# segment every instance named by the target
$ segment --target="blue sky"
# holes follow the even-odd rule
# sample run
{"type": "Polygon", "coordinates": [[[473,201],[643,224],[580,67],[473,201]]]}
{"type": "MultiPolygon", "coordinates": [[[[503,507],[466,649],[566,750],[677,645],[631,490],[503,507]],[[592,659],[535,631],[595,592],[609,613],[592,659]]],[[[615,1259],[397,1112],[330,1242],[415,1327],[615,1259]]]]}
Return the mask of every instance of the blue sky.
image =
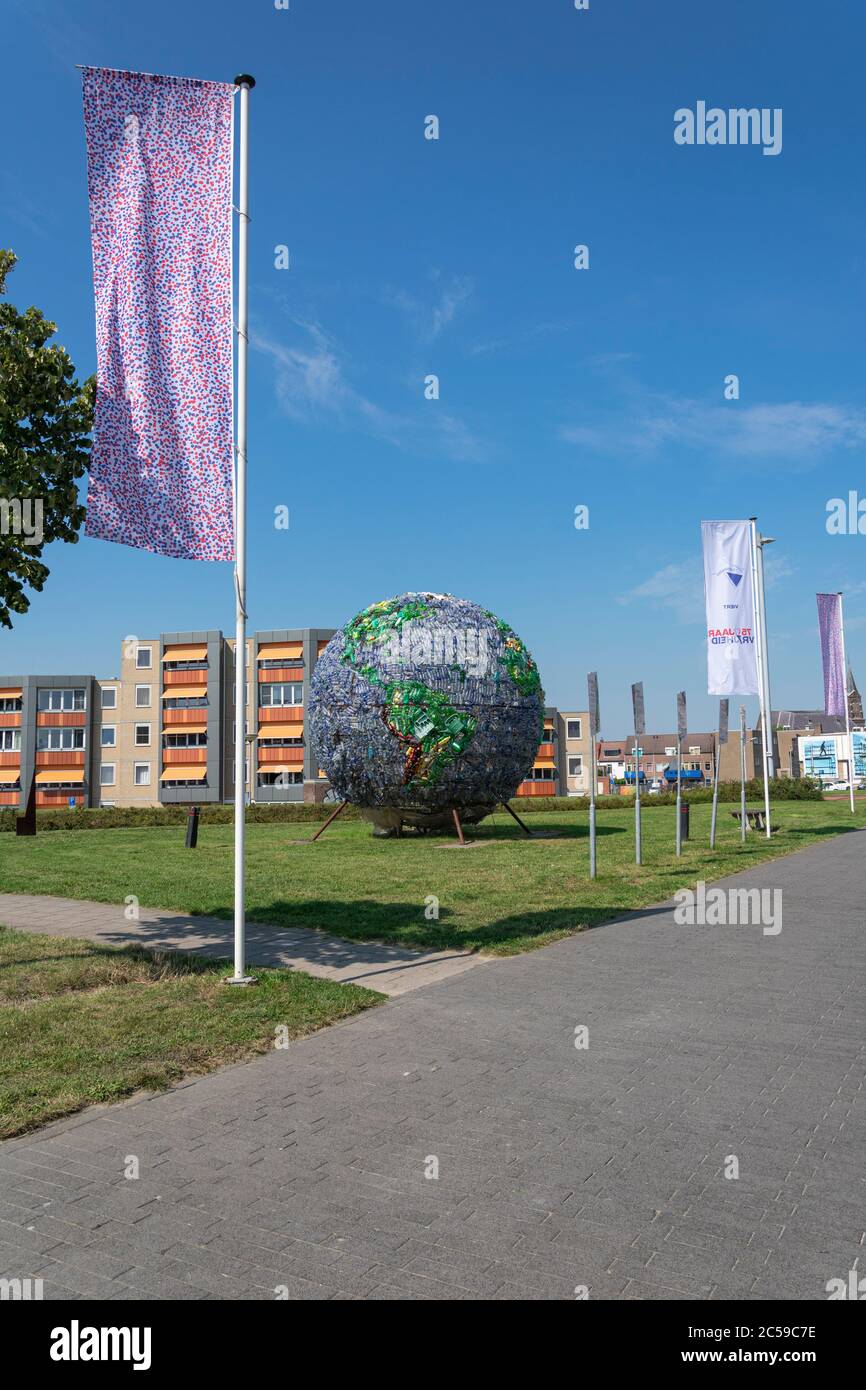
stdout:
{"type": "MultiPolygon", "coordinates": [[[[645,681],[649,727],[672,727],[676,689],[688,690],[692,728],[712,726],[717,700],[706,695],[699,520],[753,515],[777,541],[767,556],[774,705],[821,704],[814,591],[845,589],[850,662],[866,688],[866,538],[826,534],[827,499],[866,489],[864,134],[861,69],[866,23],[862,0],[595,1],[582,13],[568,0],[374,0],[292,0],[287,12],[264,0],[227,3],[12,0],[5,17],[7,109],[19,113],[0,155],[1,241],[19,254],[9,298],[48,312],[83,376],[93,370],[95,350],[79,63],[228,80],[244,69],[258,78],[251,102],[250,620],[253,626],[338,626],[365,604],[408,588],[453,592],[496,610],[522,635],[538,659],[549,703],[582,708],[587,669],[599,669],[604,730],[611,735],[630,728],[630,682],[645,681]],[[758,147],[679,147],[673,142],[674,110],[697,104],[783,108],[783,152],[767,158],[758,147]],[[575,244],[590,246],[590,270],[573,269],[575,244]],[[740,400],[724,401],[724,377],[740,376],[740,400]],[[424,400],[424,377],[440,376],[441,399],[424,400]],[[274,269],[275,245],[290,246],[291,269],[274,269]],[[574,530],[576,505],[590,507],[589,531],[574,530]],[[273,528],[277,505],[290,507],[289,532],[273,528]],[[428,114],[441,120],[440,140],[423,139],[428,114]]],[[[0,671],[117,670],[120,637],[170,628],[234,627],[230,567],[174,561],[85,538],[47,553],[52,577],[11,633],[0,630],[0,671]]]]}

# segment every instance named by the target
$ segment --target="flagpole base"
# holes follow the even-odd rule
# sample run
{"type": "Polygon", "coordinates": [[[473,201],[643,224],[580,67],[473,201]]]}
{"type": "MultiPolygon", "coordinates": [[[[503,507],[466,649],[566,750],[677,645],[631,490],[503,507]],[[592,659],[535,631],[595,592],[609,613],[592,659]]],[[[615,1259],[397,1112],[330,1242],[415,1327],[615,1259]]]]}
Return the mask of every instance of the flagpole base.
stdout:
{"type": "Polygon", "coordinates": [[[233,986],[248,986],[258,983],[257,977],[245,975],[243,976],[237,976],[223,977],[222,984],[233,986]]]}

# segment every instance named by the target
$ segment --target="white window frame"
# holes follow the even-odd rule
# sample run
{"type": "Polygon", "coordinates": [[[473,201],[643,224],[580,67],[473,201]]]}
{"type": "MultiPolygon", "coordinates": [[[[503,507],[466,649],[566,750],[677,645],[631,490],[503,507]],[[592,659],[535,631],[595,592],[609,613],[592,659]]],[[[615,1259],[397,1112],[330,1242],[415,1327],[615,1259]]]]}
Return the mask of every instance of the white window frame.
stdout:
{"type": "Polygon", "coordinates": [[[0,751],[7,752],[20,752],[21,748],[21,728],[10,728],[8,729],[0,729],[0,751]]]}
{"type": "Polygon", "coordinates": [[[583,762],[582,755],[568,755],[568,776],[576,778],[583,776],[583,762]],[[578,765],[575,770],[571,767],[574,763],[578,765]]]}
{"type": "Polygon", "coordinates": [[[133,740],[133,746],[137,748],[142,747],[150,747],[152,742],[152,725],[150,721],[136,721],[134,725],[133,740]],[[147,729],[147,738],[145,742],[140,742],[138,738],[138,731],[141,729],[147,729]]]}
{"type": "Polygon", "coordinates": [[[135,665],[135,670],[152,670],[152,648],[149,646],[140,645],[136,648],[135,665]],[[142,655],[146,655],[146,661],[141,660],[142,655]]]}
{"type": "Polygon", "coordinates": [[[100,734],[100,748],[117,748],[117,728],[116,724],[102,724],[100,734]],[[110,742],[106,742],[104,735],[111,732],[112,738],[110,742]]]}
{"type": "Polygon", "coordinates": [[[108,709],[117,709],[117,700],[118,690],[116,686],[109,686],[107,687],[101,687],[101,707],[103,710],[108,709]],[[111,700],[107,703],[106,696],[112,696],[111,700]]]}
{"type": "Polygon", "coordinates": [[[152,708],[152,686],[149,684],[136,684],[135,689],[135,709],[152,708]],[[143,703],[139,698],[140,692],[147,691],[147,700],[143,703]]]}
{"type": "Polygon", "coordinates": [[[151,762],[134,762],[133,767],[133,785],[137,787],[141,786],[144,787],[151,785],[151,762]],[[138,775],[139,769],[145,769],[147,774],[146,780],[139,782],[138,775]]]}
{"type": "Polygon", "coordinates": [[[582,721],[579,717],[578,719],[566,719],[566,736],[568,740],[582,740],[582,721]],[[571,733],[571,727],[577,725],[577,734],[571,733]]]}
{"type": "Polygon", "coordinates": [[[116,786],[116,763],[112,762],[108,763],[104,762],[100,764],[99,787],[116,786]],[[110,768],[111,774],[110,780],[105,778],[105,774],[110,768]]]}

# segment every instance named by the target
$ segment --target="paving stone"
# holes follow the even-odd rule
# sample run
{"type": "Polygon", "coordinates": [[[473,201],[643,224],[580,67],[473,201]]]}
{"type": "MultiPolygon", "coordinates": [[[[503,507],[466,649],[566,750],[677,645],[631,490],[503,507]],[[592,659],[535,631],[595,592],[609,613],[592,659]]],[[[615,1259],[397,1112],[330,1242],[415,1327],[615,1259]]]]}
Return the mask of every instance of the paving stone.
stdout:
{"type": "Polygon", "coordinates": [[[87,1111],[0,1147],[0,1265],[11,1278],[46,1271],[46,1298],[272,1299],[279,1284],[296,1300],[574,1300],[576,1285],[588,1284],[591,1299],[825,1299],[827,1279],[844,1276],[866,1247],[861,1160],[866,1136],[866,947],[861,900],[862,832],[854,832],[740,876],[737,885],[784,887],[785,931],[772,942],[753,932],[678,927],[669,909],[637,914],[520,957],[495,961],[393,997],[386,1005],[251,1062],[188,1081],[165,1094],[87,1111]],[[131,1151],[144,1159],[142,1185],[122,1182],[122,1158],[131,1151]],[[579,1057],[573,1048],[573,1026],[589,1021],[591,1047],[579,1057]],[[740,1157],[740,1180],[721,1176],[726,1154],[740,1157]],[[439,1158],[439,1181],[423,1177],[429,1155],[439,1158]]]}

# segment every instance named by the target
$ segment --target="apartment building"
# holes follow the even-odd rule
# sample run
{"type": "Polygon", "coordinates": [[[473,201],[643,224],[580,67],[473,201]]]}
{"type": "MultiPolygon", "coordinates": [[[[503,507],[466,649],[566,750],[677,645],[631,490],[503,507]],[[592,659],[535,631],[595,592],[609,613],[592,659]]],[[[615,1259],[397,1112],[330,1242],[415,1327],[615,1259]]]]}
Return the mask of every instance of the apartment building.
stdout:
{"type": "Polygon", "coordinates": [[[71,675],[0,677],[0,806],[18,806],[34,783],[38,807],[70,807],[93,804],[93,790],[99,783],[99,742],[93,731],[99,727],[98,684],[92,675],[71,675]]]}
{"type": "Polygon", "coordinates": [[[546,707],[544,713],[544,732],[531,772],[518,788],[517,796],[572,796],[589,795],[591,744],[589,729],[589,714],[585,711],[560,711],[554,707],[546,707]]]}
{"type": "MultiPolygon", "coordinates": [[[[17,807],[25,801],[34,778],[37,807],[149,806],[230,801],[234,799],[234,643],[217,630],[162,633],[158,638],[125,637],[121,645],[120,675],[108,678],[82,675],[0,677],[0,806],[17,807]]],[[[335,629],[293,629],[255,633],[247,643],[244,716],[247,757],[244,772],[248,800],[263,802],[321,800],[329,787],[325,776],[314,763],[303,719],[316,660],[335,629]]]]}

